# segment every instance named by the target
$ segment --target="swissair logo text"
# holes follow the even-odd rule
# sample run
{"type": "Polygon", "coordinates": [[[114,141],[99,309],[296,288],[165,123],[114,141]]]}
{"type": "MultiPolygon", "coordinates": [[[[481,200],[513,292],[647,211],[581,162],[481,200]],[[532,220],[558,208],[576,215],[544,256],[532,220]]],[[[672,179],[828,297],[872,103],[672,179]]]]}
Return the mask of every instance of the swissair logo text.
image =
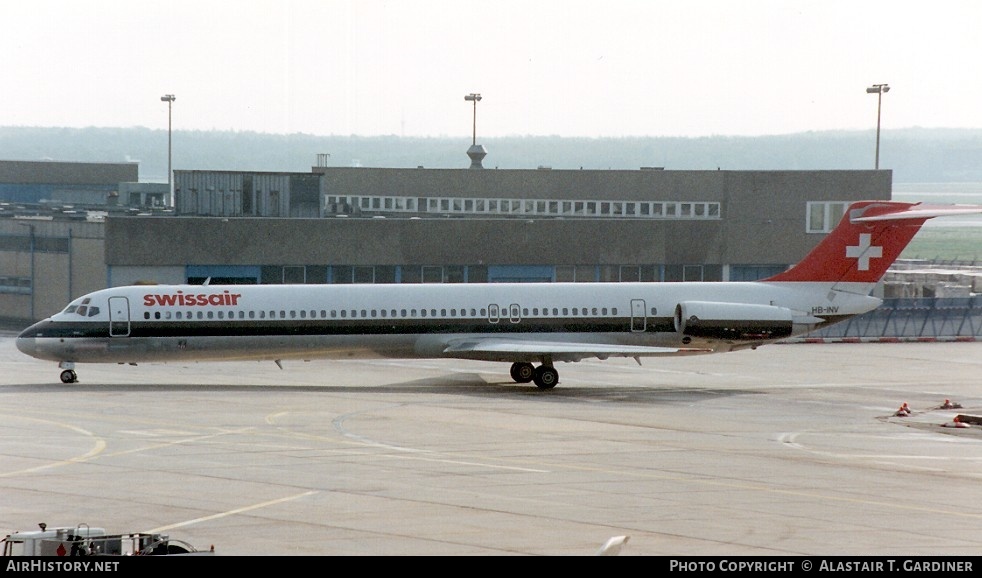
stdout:
{"type": "Polygon", "coordinates": [[[858,270],[863,271],[868,271],[870,267],[870,258],[882,258],[882,246],[871,246],[871,235],[867,233],[862,233],[859,237],[859,244],[855,246],[846,246],[846,258],[858,258],[858,270]]]}
{"type": "Polygon", "coordinates": [[[144,306],[150,307],[157,306],[233,306],[238,305],[238,300],[242,294],[233,294],[226,290],[222,293],[212,293],[186,294],[181,291],[171,294],[145,294],[143,302],[144,306]]]}

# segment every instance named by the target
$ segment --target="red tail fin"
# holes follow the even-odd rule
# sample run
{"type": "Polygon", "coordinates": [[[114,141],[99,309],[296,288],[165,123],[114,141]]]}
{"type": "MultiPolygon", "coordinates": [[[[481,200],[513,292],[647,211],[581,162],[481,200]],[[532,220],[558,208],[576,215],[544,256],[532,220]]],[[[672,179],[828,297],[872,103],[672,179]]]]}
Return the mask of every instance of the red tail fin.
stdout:
{"type": "Polygon", "coordinates": [[[927,219],[947,212],[918,210],[919,204],[885,201],[864,201],[852,204],[834,230],[800,262],[788,270],[765,280],[768,281],[807,281],[877,283],[927,219]]]}

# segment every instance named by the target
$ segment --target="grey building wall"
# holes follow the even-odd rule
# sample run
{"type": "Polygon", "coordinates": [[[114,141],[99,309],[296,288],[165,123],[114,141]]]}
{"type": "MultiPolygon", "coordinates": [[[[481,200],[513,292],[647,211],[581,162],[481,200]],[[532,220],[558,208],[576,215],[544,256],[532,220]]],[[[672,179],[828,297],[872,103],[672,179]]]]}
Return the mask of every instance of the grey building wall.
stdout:
{"type": "Polygon", "coordinates": [[[72,205],[105,205],[111,202],[119,187],[119,182],[138,181],[138,163],[88,163],[45,161],[0,161],[0,201],[15,203],[38,204],[44,202],[72,205]]]}
{"type": "Polygon", "coordinates": [[[122,182],[137,182],[139,177],[138,172],[139,164],[135,162],[117,163],[97,163],[46,161],[14,161],[2,160],[0,164],[0,183],[96,185],[116,184],[122,182]]]}
{"type": "MultiPolygon", "coordinates": [[[[454,218],[408,218],[319,218],[315,219],[191,218],[164,220],[149,218],[110,218],[107,229],[107,263],[111,266],[247,265],[302,264],[330,265],[469,264],[565,265],[580,264],[747,264],[784,265],[792,263],[817,244],[822,236],[805,232],[807,202],[890,199],[890,171],[597,171],[322,168],[312,169],[321,176],[322,195],[489,198],[710,201],[721,203],[721,218],[702,220],[512,218],[494,217],[454,218]]],[[[176,177],[186,187],[225,184],[227,190],[242,185],[242,173],[196,171],[176,177]]],[[[362,212],[359,216],[385,216],[383,212],[362,212]]]]}
{"type": "Polygon", "coordinates": [[[46,317],[64,308],[72,298],[106,287],[107,271],[104,253],[104,224],[100,222],[86,222],[16,219],[1,219],[0,224],[0,319],[19,321],[25,324],[31,320],[46,317]]]}
{"type": "Polygon", "coordinates": [[[175,171],[175,193],[177,215],[290,217],[320,217],[322,213],[321,178],[316,174],[227,171],[175,171]]]}

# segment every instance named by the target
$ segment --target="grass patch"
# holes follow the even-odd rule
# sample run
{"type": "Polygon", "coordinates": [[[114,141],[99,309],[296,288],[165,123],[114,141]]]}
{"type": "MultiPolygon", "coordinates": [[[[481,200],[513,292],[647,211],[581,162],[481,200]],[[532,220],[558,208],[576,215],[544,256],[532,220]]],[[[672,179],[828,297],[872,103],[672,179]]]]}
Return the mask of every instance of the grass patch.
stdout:
{"type": "Polygon", "coordinates": [[[930,259],[972,261],[982,262],[982,227],[922,227],[899,257],[902,259],[930,259]]]}

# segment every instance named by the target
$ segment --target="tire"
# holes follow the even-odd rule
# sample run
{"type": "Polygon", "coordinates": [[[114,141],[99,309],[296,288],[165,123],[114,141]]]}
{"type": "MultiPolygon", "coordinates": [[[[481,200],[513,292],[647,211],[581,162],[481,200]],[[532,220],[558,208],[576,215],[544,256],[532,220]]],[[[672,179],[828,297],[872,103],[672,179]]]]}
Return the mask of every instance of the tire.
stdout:
{"type": "Polygon", "coordinates": [[[559,380],[558,372],[553,367],[541,366],[535,370],[534,382],[539,389],[551,389],[555,387],[559,380]]]}
{"type": "Polygon", "coordinates": [[[510,371],[511,376],[514,381],[518,383],[528,383],[533,380],[535,373],[535,369],[531,363],[523,362],[517,362],[512,364],[510,371]]]}

